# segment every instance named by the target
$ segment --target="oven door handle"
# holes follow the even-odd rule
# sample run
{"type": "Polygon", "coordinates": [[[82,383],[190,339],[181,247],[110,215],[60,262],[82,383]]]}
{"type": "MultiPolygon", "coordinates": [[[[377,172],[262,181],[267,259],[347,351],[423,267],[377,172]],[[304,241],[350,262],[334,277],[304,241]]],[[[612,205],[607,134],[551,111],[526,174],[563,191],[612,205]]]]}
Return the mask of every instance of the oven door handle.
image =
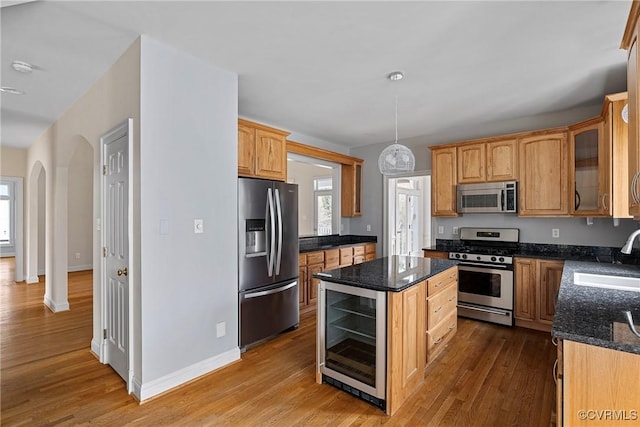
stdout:
{"type": "MultiPolygon", "coordinates": [[[[460,262],[459,267],[466,267],[464,266],[473,267],[477,267],[475,266],[482,267],[488,267],[498,269],[502,269],[507,270],[509,266],[507,265],[501,264],[497,264],[477,263],[461,263],[460,262]]],[[[473,270],[476,271],[481,271],[479,270],[473,270]]]]}
{"type": "Polygon", "coordinates": [[[491,309],[483,308],[476,306],[469,305],[465,304],[462,303],[457,305],[458,308],[462,308],[477,311],[484,312],[492,314],[507,316],[509,315],[509,312],[505,311],[491,309]]]}

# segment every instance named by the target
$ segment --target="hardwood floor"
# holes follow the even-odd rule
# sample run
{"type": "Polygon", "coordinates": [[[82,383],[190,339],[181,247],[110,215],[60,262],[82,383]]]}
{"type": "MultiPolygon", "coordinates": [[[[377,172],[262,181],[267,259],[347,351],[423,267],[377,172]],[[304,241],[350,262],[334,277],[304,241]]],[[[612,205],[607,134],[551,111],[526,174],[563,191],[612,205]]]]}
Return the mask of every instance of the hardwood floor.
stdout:
{"type": "Polygon", "coordinates": [[[1,425],[184,425],[247,426],[261,425],[284,426],[299,425],[370,426],[374,425],[439,426],[549,426],[555,399],[555,390],[551,372],[556,353],[548,334],[519,328],[508,328],[460,318],[458,333],[436,361],[427,368],[425,385],[392,418],[374,407],[328,385],[315,384],[315,315],[304,316],[298,329],[247,351],[239,362],[208,375],[142,404],[126,393],[124,382],[109,366],[102,365],[90,352],[92,311],[91,272],[69,273],[70,311],[53,314],[43,305],[44,285],[12,282],[13,259],[0,259],[0,299],[1,425]]]}

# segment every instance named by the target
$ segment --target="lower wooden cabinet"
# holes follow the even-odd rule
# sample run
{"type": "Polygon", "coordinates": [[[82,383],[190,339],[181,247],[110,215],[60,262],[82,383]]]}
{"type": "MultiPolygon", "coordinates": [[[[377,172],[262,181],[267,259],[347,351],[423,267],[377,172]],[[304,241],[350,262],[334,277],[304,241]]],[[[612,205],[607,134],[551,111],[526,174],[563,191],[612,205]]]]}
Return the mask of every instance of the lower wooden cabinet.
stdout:
{"type": "Polygon", "coordinates": [[[561,281],[564,262],[560,260],[551,260],[527,258],[516,258],[514,276],[514,316],[516,320],[516,325],[550,332],[555,312],[555,304],[561,281]]]}
{"type": "Polygon", "coordinates": [[[375,258],[376,250],[376,243],[362,243],[364,244],[353,245],[320,251],[309,252],[299,254],[299,301],[301,314],[316,310],[318,293],[318,287],[320,280],[313,277],[316,274],[326,270],[330,270],[364,262],[375,258]]]}
{"type": "Polygon", "coordinates": [[[449,252],[430,250],[423,250],[424,257],[429,258],[445,259],[449,259],[449,252]]]}
{"type": "Polygon", "coordinates": [[[427,336],[426,361],[428,363],[432,362],[444,348],[447,343],[455,334],[457,330],[457,313],[458,269],[453,267],[428,279],[426,286],[426,332],[427,336]]]}
{"type": "Polygon", "coordinates": [[[571,341],[563,340],[558,347],[557,392],[558,405],[557,426],[605,426],[609,427],[637,425],[640,423],[640,393],[638,393],[638,382],[640,378],[640,355],[571,341]]]}

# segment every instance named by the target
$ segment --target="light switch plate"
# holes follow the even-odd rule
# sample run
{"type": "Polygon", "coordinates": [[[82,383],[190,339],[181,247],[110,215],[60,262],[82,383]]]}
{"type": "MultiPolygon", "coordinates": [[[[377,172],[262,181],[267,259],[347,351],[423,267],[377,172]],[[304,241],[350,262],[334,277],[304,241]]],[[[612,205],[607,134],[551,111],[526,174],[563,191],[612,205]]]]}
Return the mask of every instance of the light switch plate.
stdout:
{"type": "Polygon", "coordinates": [[[194,233],[197,234],[203,233],[204,231],[203,219],[194,219],[194,233]]]}
{"type": "Polygon", "coordinates": [[[444,226],[438,226],[438,234],[444,234],[444,226]]]}
{"type": "Polygon", "coordinates": [[[458,233],[459,227],[454,227],[456,226],[452,227],[452,234],[457,235],[458,233]]]}
{"type": "Polygon", "coordinates": [[[226,322],[223,321],[216,324],[216,337],[218,338],[222,337],[226,335],[226,322]]]}

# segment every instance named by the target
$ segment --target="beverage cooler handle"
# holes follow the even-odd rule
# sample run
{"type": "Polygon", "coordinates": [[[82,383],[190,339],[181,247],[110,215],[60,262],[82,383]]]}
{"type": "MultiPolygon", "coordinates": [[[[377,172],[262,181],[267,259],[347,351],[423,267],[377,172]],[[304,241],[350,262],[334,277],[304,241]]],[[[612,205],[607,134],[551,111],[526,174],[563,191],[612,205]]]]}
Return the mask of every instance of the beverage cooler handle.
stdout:
{"type": "Polygon", "coordinates": [[[283,237],[283,229],[282,231],[283,224],[282,217],[282,213],[279,190],[275,188],[275,200],[277,216],[278,224],[277,230],[278,236],[277,250],[275,272],[276,275],[280,274],[281,259],[282,255],[283,237]]]}
{"type": "Polygon", "coordinates": [[[273,270],[275,257],[275,224],[274,207],[272,189],[268,187],[267,194],[267,216],[270,223],[270,250],[267,255],[267,259],[268,275],[270,278],[273,274],[273,270]]]}

